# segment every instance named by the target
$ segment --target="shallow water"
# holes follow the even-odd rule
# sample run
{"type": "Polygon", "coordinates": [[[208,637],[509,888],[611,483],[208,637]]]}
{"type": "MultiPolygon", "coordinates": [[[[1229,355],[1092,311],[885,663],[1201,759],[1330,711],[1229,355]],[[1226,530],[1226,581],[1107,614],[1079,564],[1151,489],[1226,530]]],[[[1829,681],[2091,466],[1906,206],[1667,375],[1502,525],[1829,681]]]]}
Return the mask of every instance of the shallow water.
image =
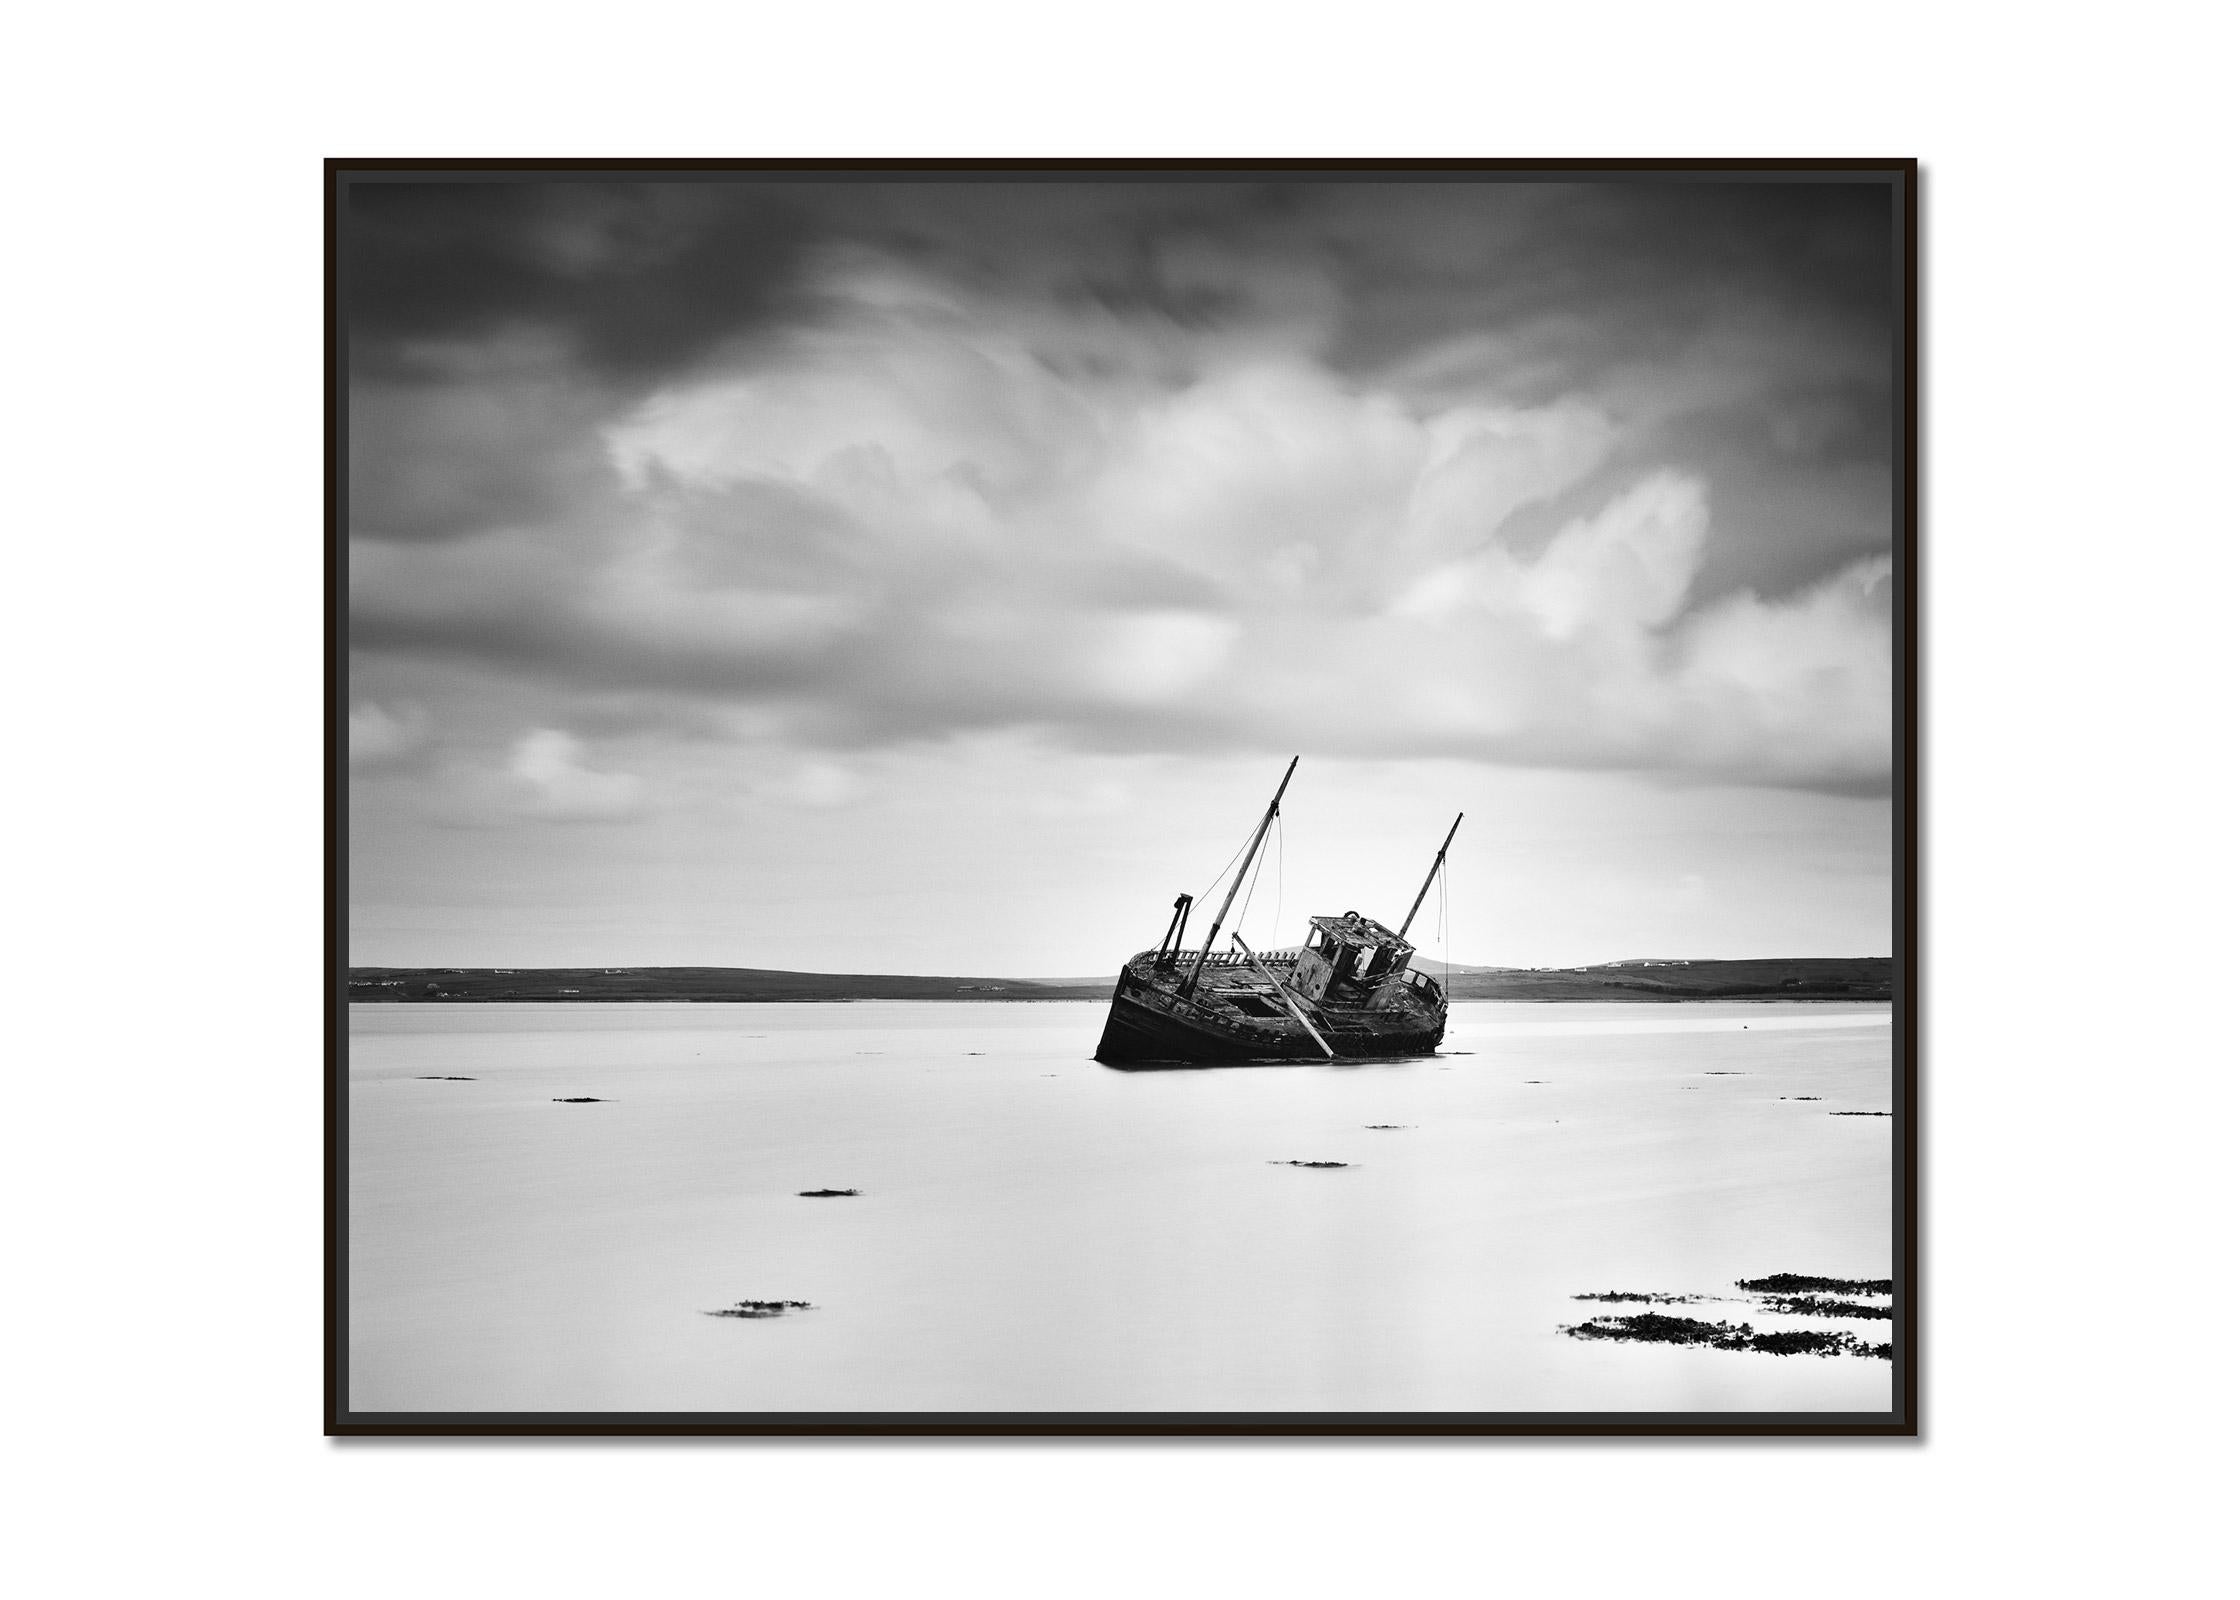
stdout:
{"type": "Polygon", "coordinates": [[[1664,1311],[1886,1338],[1889,1324],[1766,1317],[1731,1284],[1774,1272],[1889,1277],[1893,1119],[1828,1113],[1892,1109],[1888,1006],[1457,1004],[1437,1060],[1124,1073],[1091,1062],[1101,1003],[865,1003],[816,1005],[369,1005],[350,1008],[349,1399],[357,1411],[1599,1411],[1887,1409],[1891,1363],[1582,1342],[1559,1330],[1590,1315],[1650,1309],[1571,1299],[1601,1290],[1729,1294],[1738,1300],[1664,1311]],[[812,1301],[815,1309],[763,1321],[701,1314],[748,1299],[812,1301]],[[860,1189],[859,1199],[800,1199],[823,1187],[860,1189]],[[1346,1170],[1294,1169],[1291,1160],[1345,1160],[1346,1170]]]}

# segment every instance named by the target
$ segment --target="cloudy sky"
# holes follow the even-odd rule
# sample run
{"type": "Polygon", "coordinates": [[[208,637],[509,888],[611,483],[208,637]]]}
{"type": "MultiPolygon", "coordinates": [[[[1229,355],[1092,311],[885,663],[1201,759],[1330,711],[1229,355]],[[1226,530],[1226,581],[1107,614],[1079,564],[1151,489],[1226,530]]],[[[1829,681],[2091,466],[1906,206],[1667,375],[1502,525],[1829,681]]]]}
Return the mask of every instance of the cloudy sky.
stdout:
{"type": "Polygon", "coordinates": [[[1203,891],[1251,826],[1291,754],[1304,757],[1245,931],[1255,942],[1294,943],[1305,913],[1357,909],[1397,922],[1453,813],[1466,810],[1445,906],[1416,931],[1460,961],[1553,965],[1637,956],[1851,955],[1889,952],[1893,248],[1889,191],[1880,185],[1428,183],[359,183],[350,186],[342,239],[347,327],[351,960],[361,964],[700,964],[1031,975],[1103,973],[1158,937],[1174,893],[1203,891]]]}

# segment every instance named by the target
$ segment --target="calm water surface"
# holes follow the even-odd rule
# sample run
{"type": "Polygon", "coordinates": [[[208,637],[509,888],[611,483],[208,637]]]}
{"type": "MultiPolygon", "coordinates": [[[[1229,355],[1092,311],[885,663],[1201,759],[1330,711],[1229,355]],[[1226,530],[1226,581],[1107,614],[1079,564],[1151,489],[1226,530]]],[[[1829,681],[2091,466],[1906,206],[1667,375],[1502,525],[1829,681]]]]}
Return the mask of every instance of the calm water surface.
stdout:
{"type": "MultiPolygon", "coordinates": [[[[1458,1004],[1441,1058],[1403,1063],[1122,1073],[1091,1062],[1102,1003],[875,1003],[835,1005],[369,1005],[350,1008],[350,1399],[358,1410],[1884,1410],[1890,1363],[1581,1343],[1558,1329],[1603,1308],[1570,1297],[1609,1289],[1732,1294],[1733,1279],[1781,1272],[1887,1277],[1893,1120],[1827,1113],[1892,1109],[1888,1006],[1458,1004]],[[814,1311],[742,1322],[701,1314],[746,1298],[809,1300],[814,1311]],[[799,1199],[818,1187],[860,1188],[857,1199],[799,1199]],[[1274,1165],[1293,1159],[1349,1161],[1344,1171],[1274,1165]]],[[[1739,1301],[1683,1313],[1803,1327],[1739,1301]]]]}

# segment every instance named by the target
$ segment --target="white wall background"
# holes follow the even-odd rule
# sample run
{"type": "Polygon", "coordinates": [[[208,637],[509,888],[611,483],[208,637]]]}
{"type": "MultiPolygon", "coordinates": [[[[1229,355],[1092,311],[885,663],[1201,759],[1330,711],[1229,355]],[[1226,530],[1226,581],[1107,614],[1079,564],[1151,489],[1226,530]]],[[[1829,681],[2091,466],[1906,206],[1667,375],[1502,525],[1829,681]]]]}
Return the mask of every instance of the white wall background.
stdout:
{"type": "Polygon", "coordinates": [[[905,1593],[1723,1593],[2202,1592],[2231,1420],[2232,727],[2234,259],[2222,14],[2153,0],[2114,12],[1979,5],[1467,7],[880,5],[820,13],[678,3],[286,7],[38,8],[11,25],[7,437],[9,777],[7,1214],[12,1238],[12,1562],[32,1594],[905,1593]],[[1926,161],[1929,773],[1929,1388],[1926,1443],[348,1443],[319,1438],[321,156],[455,154],[1904,155],[1926,161]]]}

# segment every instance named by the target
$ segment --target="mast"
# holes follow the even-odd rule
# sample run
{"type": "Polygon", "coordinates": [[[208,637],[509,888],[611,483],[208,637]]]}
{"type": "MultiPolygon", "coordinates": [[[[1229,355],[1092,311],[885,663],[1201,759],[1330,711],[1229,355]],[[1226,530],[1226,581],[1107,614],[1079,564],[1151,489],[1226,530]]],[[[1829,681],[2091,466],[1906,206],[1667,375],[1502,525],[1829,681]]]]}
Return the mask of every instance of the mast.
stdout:
{"type": "Polygon", "coordinates": [[[1276,792],[1250,841],[1227,894],[1207,931],[1204,944],[1189,977],[1181,987],[1180,993],[1186,996],[1194,991],[1210,950],[1261,845],[1278,812],[1279,805],[1299,758],[1294,755],[1276,792]]]}
{"type": "Polygon", "coordinates": [[[1440,848],[1430,870],[1406,918],[1398,931],[1398,937],[1405,939],[1408,929],[1445,860],[1451,842],[1464,815],[1459,812],[1440,848]]]}

